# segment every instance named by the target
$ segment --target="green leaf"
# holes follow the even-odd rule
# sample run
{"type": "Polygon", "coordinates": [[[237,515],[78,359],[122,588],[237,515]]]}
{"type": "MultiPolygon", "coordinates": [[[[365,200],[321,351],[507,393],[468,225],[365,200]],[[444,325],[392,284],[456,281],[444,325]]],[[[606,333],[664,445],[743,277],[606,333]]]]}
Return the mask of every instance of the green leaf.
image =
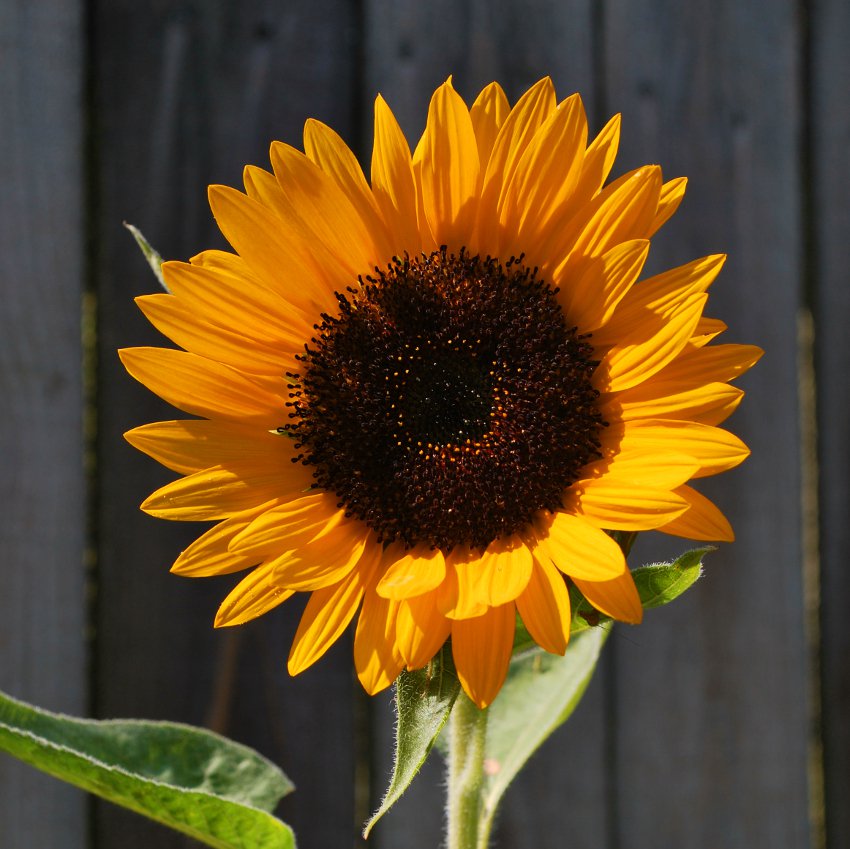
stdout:
{"type": "Polygon", "coordinates": [[[490,707],[485,752],[487,775],[483,799],[483,818],[487,830],[501,798],[508,786],[529,758],[554,731],[567,720],[579,702],[592,676],[603,644],[609,629],[595,628],[571,639],[564,657],[550,654],[538,648],[520,653],[512,658],[507,679],[498,696],[490,707]]]}
{"type": "Polygon", "coordinates": [[[161,256],[150,244],[138,228],[131,224],[124,222],[124,227],[131,232],[155,276],[162,287],[165,291],[170,293],[170,290],[165,282],[161,267],[163,261],[161,256]]]}
{"type": "MultiPolygon", "coordinates": [[[[631,573],[636,585],[643,607],[647,609],[662,606],[672,601],[692,586],[702,576],[702,558],[715,548],[708,546],[686,552],[670,563],[658,563],[636,568],[631,573]]],[[[573,616],[571,626],[571,634],[580,633],[603,622],[610,621],[610,618],[594,609],[575,586],[571,584],[570,589],[573,616]]]]}
{"type": "Polygon", "coordinates": [[[375,824],[395,803],[408,787],[426,759],[447,721],[460,689],[460,685],[452,663],[450,646],[446,645],[427,668],[411,672],[402,672],[395,685],[397,722],[393,770],[387,791],[378,809],[364,826],[363,837],[367,837],[375,824]]]}
{"type": "Polygon", "coordinates": [[[54,776],[157,821],[218,849],[293,849],[295,842],[290,828],[270,814],[282,796],[294,789],[290,781],[280,770],[253,750],[206,730],[173,723],[130,720],[97,721],[77,719],[39,709],[0,693],[0,749],[54,776]]]}

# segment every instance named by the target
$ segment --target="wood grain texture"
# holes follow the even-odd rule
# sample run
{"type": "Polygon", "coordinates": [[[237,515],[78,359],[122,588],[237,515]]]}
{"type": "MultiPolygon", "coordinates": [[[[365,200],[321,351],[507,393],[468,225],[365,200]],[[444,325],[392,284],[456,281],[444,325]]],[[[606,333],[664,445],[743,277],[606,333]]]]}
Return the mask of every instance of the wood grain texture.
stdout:
{"type": "MultiPolygon", "coordinates": [[[[300,146],[304,119],[315,115],[347,134],[352,110],[352,7],[342,0],[287,4],[271,2],[160,2],[141,4],[123,1],[97,3],[95,18],[96,145],[99,201],[96,219],[100,316],[99,455],[100,461],[98,626],[96,707],[100,716],[138,715],[216,724],[221,731],[256,746],[290,772],[301,790],[283,805],[283,816],[295,827],[301,849],[349,845],[354,841],[351,660],[343,645],[317,670],[291,682],[284,665],[299,612],[293,603],[238,632],[214,632],[211,626],[217,605],[236,580],[191,581],[168,574],[170,563],[201,528],[154,520],[140,513],[137,505],[151,491],[174,476],[126,445],[121,434],[132,426],[177,415],[124,374],[114,350],[121,346],[167,343],[149,328],[133,304],[133,296],[155,290],[156,284],[121,221],[134,222],[166,258],[185,258],[207,247],[224,247],[206,202],[206,186],[214,181],[239,186],[246,162],[268,166],[268,144],[275,137],[300,146]],[[315,755],[320,737],[328,747],[315,755]]],[[[111,807],[99,806],[96,822],[98,849],[185,846],[184,838],[111,807]]]]}
{"type": "MultiPolygon", "coordinates": [[[[584,0],[517,2],[424,3],[371,0],[366,4],[364,90],[365,131],[371,132],[372,101],[380,91],[395,113],[412,147],[423,129],[430,95],[449,75],[469,104],[483,86],[495,79],[502,84],[512,102],[533,83],[547,74],[553,78],[560,98],[580,90],[591,117],[591,128],[599,128],[606,116],[592,114],[596,98],[593,70],[593,4],[584,0]]],[[[570,724],[558,732],[534,757],[520,779],[507,793],[496,826],[495,845],[554,849],[563,845],[565,823],[569,829],[571,849],[598,847],[609,831],[609,779],[605,764],[608,753],[605,676],[603,668],[570,724]]],[[[369,843],[379,848],[433,849],[441,839],[442,763],[436,754],[399,804],[375,829],[369,843]],[[411,832],[410,824],[415,817],[418,826],[411,832]]],[[[389,769],[392,740],[392,714],[387,710],[376,731],[375,788],[379,795],[389,769]]]]}
{"type": "Polygon", "coordinates": [[[653,265],[665,267],[713,252],[729,252],[729,262],[713,289],[707,313],[729,322],[728,341],[759,343],[769,354],[742,383],[749,395],[730,425],[754,450],[745,466],[703,487],[731,517],[739,538],[709,558],[706,577],[693,595],[648,617],[648,622],[615,645],[617,668],[617,848],[628,849],[674,846],[684,849],[708,849],[759,846],[799,849],[809,846],[806,769],[807,693],[801,576],[796,340],[803,254],[800,190],[800,35],[795,5],[789,2],[631,3],[616,1],[606,6],[606,100],[624,113],[621,169],[647,162],[662,162],[667,176],[689,175],[691,182],[684,206],[655,242],[653,265]]]}
{"type": "Polygon", "coordinates": [[[847,94],[850,81],[850,59],[846,46],[850,37],[850,7],[839,0],[825,0],[810,5],[812,78],[810,126],[812,176],[810,206],[813,243],[811,275],[815,313],[816,368],[818,400],[821,539],[822,694],[827,846],[836,849],[850,844],[850,727],[847,720],[850,703],[850,575],[847,568],[847,552],[850,548],[850,528],[848,522],[850,451],[847,438],[850,433],[850,344],[847,327],[850,310],[850,288],[848,284],[850,217],[850,107],[847,94]]]}
{"type": "MultiPolygon", "coordinates": [[[[4,578],[0,604],[0,689],[54,710],[82,713],[86,705],[85,571],[84,559],[85,495],[82,428],[83,416],[81,320],[83,279],[82,4],[75,2],[22,2],[0,4],[0,185],[0,287],[3,293],[0,314],[0,389],[4,401],[0,424],[0,557],[4,578]]],[[[0,754],[0,844],[6,849],[56,846],[83,849],[85,837],[85,800],[83,794],[0,754]]]]}

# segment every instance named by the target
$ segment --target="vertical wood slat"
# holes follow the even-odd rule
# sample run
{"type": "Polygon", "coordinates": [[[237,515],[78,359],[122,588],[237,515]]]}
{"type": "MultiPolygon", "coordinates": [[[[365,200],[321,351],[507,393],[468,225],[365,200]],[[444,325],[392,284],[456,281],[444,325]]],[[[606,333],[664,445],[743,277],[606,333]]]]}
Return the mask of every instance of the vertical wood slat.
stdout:
{"type": "MultiPolygon", "coordinates": [[[[502,84],[512,102],[533,83],[545,75],[552,75],[560,98],[579,90],[591,115],[591,128],[599,129],[607,116],[592,115],[595,96],[593,73],[593,4],[584,0],[538,0],[528,3],[442,2],[427,4],[410,1],[368,0],[365,19],[364,128],[370,135],[373,97],[380,91],[394,112],[413,148],[424,126],[430,95],[451,73],[456,87],[470,105],[481,87],[496,79],[502,84]]],[[[608,831],[606,708],[605,675],[600,675],[592,684],[575,716],[537,753],[516,785],[509,790],[496,826],[495,845],[554,849],[564,844],[564,827],[569,827],[571,849],[598,847],[608,831]]],[[[442,761],[436,753],[401,802],[375,828],[369,842],[380,849],[403,846],[407,849],[428,849],[441,844],[442,761]]],[[[376,736],[376,765],[373,776],[376,793],[382,792],[393,740],[390,710],[378,716],[376,736]]]]}
{"type": "MultiPolygon", "coordinates": [[[[33,4],[22,1],[0,4],[0,101],[3,105],[0,139],[0,275],[2,302],[0,313],[0,386],[4,403],[0,426],[0,504],[0,558],[4,576],[0,604],[0,689],[51,709],[83,713],[86,701],[84,511],[82,350],[80,336],[84,271],[83,238],[83,79],[82,2],[48,2],[33,4]]],[[[84,794],[0,754],[0,844],[6,849],[55,846],[83,849],[86,834],[84,794]]]]}
{"type": "MultiPolygon", "coordinates": [[[[193,582],[167,573],[172,560],[203,528],[155,520],[141,514],[137,506],[149,492],[174,477],[123,442],[122,432],[144,422],[181,417],[131,380],[118,363],[115,348],[140,344],[169,345],[149,328],[132,303],[133,296],[154,291],[157,285],[121,223],[124,219],[138,225],[165,257],[184,259],[205,248],[224,246],[206,202],[206,186],[214,182],[240,186],[243,163],[268,166],[268,143],[276,138],[300,145],[304,119],[315,115],[346,133],[352,110],[352,10],[344,0],[281,4],[265,0],[245,2],[110,2],[95,3],[96,144],[99,202],[97,211],[100,380],[99,384],[100,536],[96,709],[100,716],[138,715],[216,724],[219,730],[262,751],[289,772],[300,789],[282,805],[281,816],[296,828],[301,849],[351,845],[355,831],[351,789],[354,774],[351,658],[343,646],[295,682],[287,677],[285,663],[299,608],[294,602],[239,630],[216,632],[211,628],[215,609],[239,576],[193,582]]],[[[99,849],[184,846],[187,839],[106,804],[97,806],[96,833],[99,849]]]]}
{"type": "Polygon", "coordinates": [[[850,77],[850,58],[846,48],[850,35],[850,6],[840,0],[825,0],[810,5],[811,107],[810,126],[812,178],[810,211],[812,224],[812,283],[814,292],[820,488],[823,748],[825,787],[825,800],[827,846],[836,849],[850,845],[850,728],[846,719],[850,702],[850,573],[847,568],[847,553],[850,548],[848,521],[850,452],[850,386],[847,379],[850,358],[847,325],[850,314],[850,289],[848,285],[850,217],[850,159],[847,152],[850,139],[850,111],[847,94],[850,77]]]}
{"type": "Polygon", "coordinates": [[[689,193],[679,213],[655,242],[655,258],[670,266],[710,252],[729,252],[729,261],[713,289],[707,314],[721,316],[732,328],[720,341],[758,342],[769,354],[742,383],[749,395],[729,426],[754,449],[745,466],[703,487],[729,513],[738,540],[707,558],[706,577],[692,594],[617,643],[617,846],[628,849],[670,845],[690,849],[756,846],[797,849],[811,845],[807,819],[807,676],[802,604],[799,495],[800,479],[796,340],[803,254],[800,202],[800,31],[793,2],[634,4],[617,0],[606,7],[606,95],[610,105],[624,108],[623,166],[660,160],[668,176],[691,175],[689,193]]]}

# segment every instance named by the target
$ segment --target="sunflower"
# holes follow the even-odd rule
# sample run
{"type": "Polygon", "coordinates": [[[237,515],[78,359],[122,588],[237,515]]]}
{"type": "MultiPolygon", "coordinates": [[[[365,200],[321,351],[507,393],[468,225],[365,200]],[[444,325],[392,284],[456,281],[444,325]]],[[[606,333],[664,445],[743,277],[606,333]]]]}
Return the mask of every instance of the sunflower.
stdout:
{"type": "Polygon", "coordinates": [[[332,129],[311,119],[304,128],[304,152],[277,141],[271,147],[272,172],[246,166],[243,192],[217,185],[208,190],[212,212],[235,253],[212,250],[161,267],[170,292],[137,299],[146,317],[182,350],[155,347],[124,349],[120,355],[132,377],[193,418],[145,425],[125,434],[131,443],[183,477],[153,493],[141,507],[155,517],[216,523],[179,555],[172,571],[189,577],[247,572],[218,609],[216,626],[243,624],[298,593],[310,594],[288,658],[292,675],[316,662],[357,616],[353,661],[363,687],[372,694],[390,685],[402,670],[424,667],[448,639],[462,687],[480,707],[494,700],[506,675],[518,616],[537,643],[551,653],[565,652],[570,626],[569,581],[600,611],[620,621],[639,623],[643,611],[622,551],[609,532],[657,530],[697,540],[732,540],[732,529],[720,511],[688,482],[735,467],[749,452],[738,438],[717,426],[738,406],[743,393],[728,383],[759,359],[758,347],[710,343],[726,326],[703,315],[708,290],[725,258],[710,255],[639,282],[653,233],[674,213],[685,191],[684,178],[663,182],[659,166],[640,167],[605,185],[619,144],[619,115],[589,144],[586,116],[578,94],[558,102],[549,78],[529,89],[512,108],[498,84],[487,85],[469,109],[448,80],[431,98],[426,127],[413,155],[387,103],[377,97],[370,183],[350,150],[332,129]]]}

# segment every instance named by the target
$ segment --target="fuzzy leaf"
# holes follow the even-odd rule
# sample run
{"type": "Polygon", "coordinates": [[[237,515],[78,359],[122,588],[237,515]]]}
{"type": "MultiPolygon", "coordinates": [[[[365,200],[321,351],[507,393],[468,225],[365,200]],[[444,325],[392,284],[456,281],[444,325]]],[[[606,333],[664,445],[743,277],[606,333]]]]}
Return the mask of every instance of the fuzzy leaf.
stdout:
{"type": "Polygon", "coordinates": [[[58,778],[157,821],[217,849],[294,849],[295,841],[290,828],[270,814],[281,797],[294,788],[289,780],[280,770],[253,750],[206,730],[173,723],[126,720],[92,721],[47,712],[0,693],[0,749],[58,778]]]}
{"type": "Polygon", "coordinates": [[[596,628],[572,638],[563,657],[536,648],[519,653],[512,658],[507,681],[489,709],[485,762],[487,772],[483,816],[485,821],[492,819],[501,798],[508,786],[529,758],[550,735],[567,720],[578,704],[593,674],[601,648],[608,634],[608,629],[596,628]]]}
{"type": "Polygon", "coordinates": [[[460,685],[453,667],[450,648],[446,645],[426,669],[410,672],[402,672],[395,685],[395,696],[397,720],[393,770],[387,791],[378,809],[364,826],[363,836],[367,837],[375,824],[398,800],[410,784],[429,754],[447,721],[460,689],[460,685]]]}

